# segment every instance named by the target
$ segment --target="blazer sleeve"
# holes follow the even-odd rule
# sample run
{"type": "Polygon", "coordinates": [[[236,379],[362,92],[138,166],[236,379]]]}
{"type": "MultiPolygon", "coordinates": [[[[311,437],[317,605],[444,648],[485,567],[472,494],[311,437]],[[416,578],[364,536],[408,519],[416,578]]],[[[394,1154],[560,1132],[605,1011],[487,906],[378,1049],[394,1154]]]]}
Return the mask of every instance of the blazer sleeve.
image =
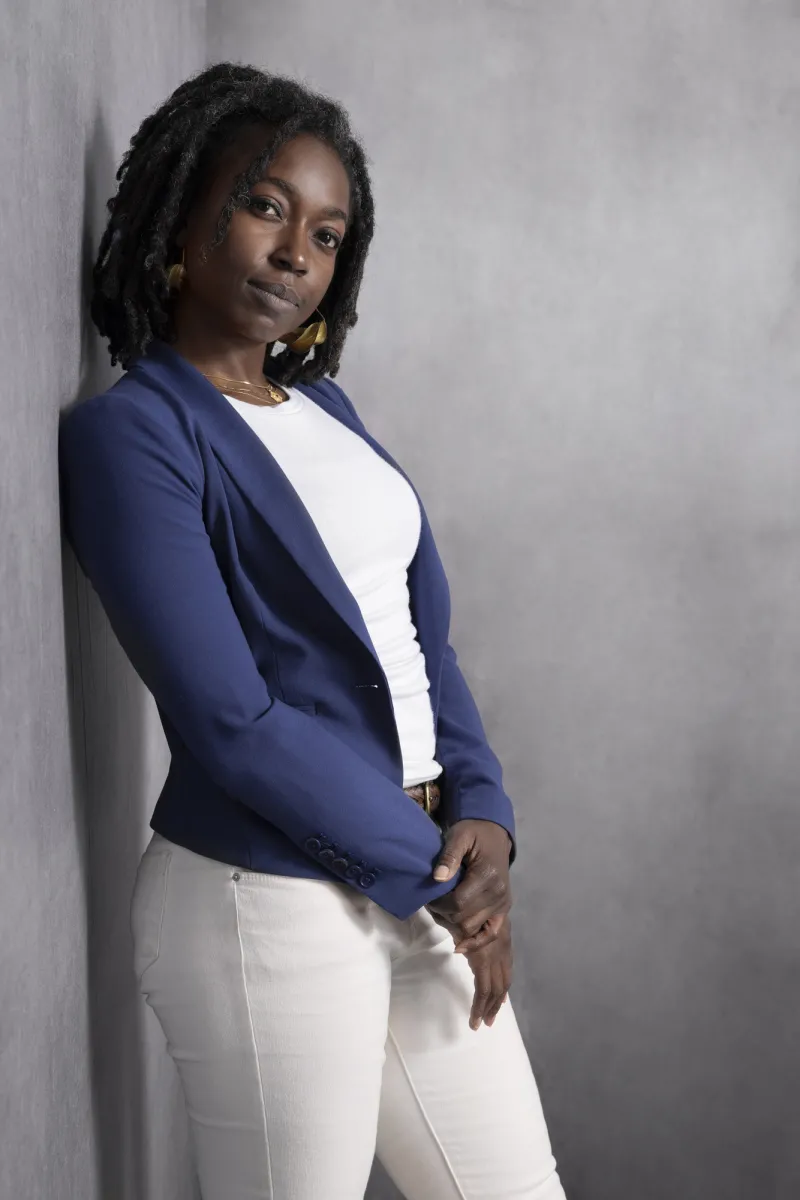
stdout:
{"type": "Polygon", "coordinates": [[[436,735],[436,757],[444,769],[446,781],[446,814],[449,823],[465,819],[479,819],[492,821],[504,827],[511,838],[510,863],[516,858],[516,841],[515,820],[512,802],[504,790],[502,766],[489,744],[475,700],[458,663],[455,649],[448,643],[445,649],[441,675],[439,708],[436,735]]]}
{"type": "MultiPolygon", "coordinates": [[[[455,649],[448,642],[443,659],[436,736],[436,758],[445,771],[444,810],[449,825],[463,819],[480,819],[492,821],[505,827],[511,839],[510,863],[514,861],[517,851],[514,809],[512,803],[503,786],[503,773],[501,763],[489,744],[475,700],[460,667],[455,649]]],[[[341,402],[359,424],[363,425],[350,399],[339,385],[328,379],[341,402]]]]}
{"type": "Polygon", "coordinates": [[[119,391],[83,401],[60,421],[58,467],[65,534],[104,608],[112,628],[140,678],[163,709],[191,753],[221,788],[278,828],[318,866],[316,838],[331,841],[341,852],[366,865],[357,879],[344,880],[401,920],[453,888],[464,873],[445,883],[433,881],[432,871],[441,849],[441,834],[425,812],[399,787],[308,714],[291,707],[268,692],[231,601],[203,519],[203,467],[191,439],[119,391]]]}

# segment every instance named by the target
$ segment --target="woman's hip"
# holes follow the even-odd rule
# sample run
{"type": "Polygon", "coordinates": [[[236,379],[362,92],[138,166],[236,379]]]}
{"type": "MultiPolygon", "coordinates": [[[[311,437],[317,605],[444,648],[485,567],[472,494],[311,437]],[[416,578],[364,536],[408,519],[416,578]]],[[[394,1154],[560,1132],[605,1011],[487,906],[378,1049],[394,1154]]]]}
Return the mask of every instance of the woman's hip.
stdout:
{"type": "MultiPolygon", "coordinates": [[[[202,856],[154,833],[139,863],[130,903],[130,919],[136,976],[143,991],[168,969],[179,971],[184,979],[231,971],[245,959],[255,968],[268,966],[273,978],[307,977],[322,968],[328,976],[337,958],[346,972],[357,962],[363,971],[366,959],[376,959],[377,940],[373,935],[378,908],[365,896],[337,880],[328,881],[250,871],[202,856]]],[[[378,975],[386,976],[386,962],[378,975]]]]}
{"type": "Polygon", "coordinates": [[[390,963],[373,935],[367,898],[339,883],[253,873],[200,857],[163,839],[153,840],[143,855],[132,896],[131,923],[139,987],[160,1022],[184,1089],[204,1200],[285,1196],[316,1200],[333,1163],[342,1162],[341,1174],[326,1194],[343,1200],[362,1193],[372,1158],[382,1074],[391,978],[390,963]]]}

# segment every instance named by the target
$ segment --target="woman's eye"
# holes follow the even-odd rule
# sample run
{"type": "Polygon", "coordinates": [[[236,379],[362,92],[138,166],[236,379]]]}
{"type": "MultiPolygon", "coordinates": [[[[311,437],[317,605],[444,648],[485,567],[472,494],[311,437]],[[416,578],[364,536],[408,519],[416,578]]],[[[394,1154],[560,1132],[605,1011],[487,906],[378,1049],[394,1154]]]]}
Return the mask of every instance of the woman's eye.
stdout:
{"type": "MultiPolygon", "coordinates": [[[[262,197],[251,197],[251,204],[257,207],[262,205],[271,206],[272,208],[278,216],[283,215],[279,206],[272,198],[260,196],[262,197]]],[[[265,209],[259,209],[262,211],[268,211],[265,209]]]]}
{"type": "Polygon", "coordinates": [[[337,249],[341,244],[341,239],[338,234],[330,230],[321,230],[318,236],[321,239],[330,239],[326,241],[322,243],[332,249],[337,249]]]}
{"type": "MultiPolygon", "coordinates": [[[[250,201],[251,205],[259,211],[266,213],[271,211],[279,218],[283,218],[283,213],[279,204],[272,197],[260,196],[251,196],[250,201]]],[[[341,244],[342,240],[341,236],[333,230],[323,229],[318,232],[317,237],[327,249],[337,250],[341,244]]]]}

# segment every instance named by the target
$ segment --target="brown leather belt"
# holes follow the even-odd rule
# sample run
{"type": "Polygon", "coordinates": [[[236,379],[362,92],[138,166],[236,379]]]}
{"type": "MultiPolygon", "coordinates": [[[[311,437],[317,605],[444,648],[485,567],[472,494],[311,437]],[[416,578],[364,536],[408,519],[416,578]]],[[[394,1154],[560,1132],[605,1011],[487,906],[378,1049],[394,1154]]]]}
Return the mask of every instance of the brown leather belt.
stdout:
{"type": "Polygon", "coordinates": [[[423,781],[425,782],[402,789],[421,806],[428,815],[432,815],[439,807],[441,800],[441,791],[439,783],[435,781],[423,781]]]}

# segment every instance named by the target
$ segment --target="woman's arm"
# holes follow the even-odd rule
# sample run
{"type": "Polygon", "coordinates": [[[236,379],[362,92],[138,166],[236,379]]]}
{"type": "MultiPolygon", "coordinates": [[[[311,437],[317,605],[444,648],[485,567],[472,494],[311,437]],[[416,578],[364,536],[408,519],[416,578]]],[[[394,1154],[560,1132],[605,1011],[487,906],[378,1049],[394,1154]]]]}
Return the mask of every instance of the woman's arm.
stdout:
{"type": "Polygon", "coordinates": [[[443,659],[436,737],[436,757],[445,771],[445,816],[449,825],[465,820],[479,820],[490,821],[503,827],[509,838],[509,864],[516,857],[515,820],[511,801],[503,788],[502,767],[488,741],[476,703],[458,663],[456,652],[448,642],[443,659]]]}
{"type": "MultiPolygon", "coordinates": [[[[512,804],[502,785],[502,766],[488,742],[477,705],[460,668],[454,648],[448,643],[445,649],[441,672],[435,754],[444,769],[441,815],[447,824],[445,845],[439,857],[434,877],[453,883],[464,865],[464,879],[448,894],[427,905],[433,916],[451,929],[459,947],[468,953],[480,950],[498,937],[511,905],[509,867],[516,855],[515,824],[512,804]]],[[[347,394],[331,379],[324,381],[357,423],[365,428],[347,394]]]]}
{"type": "Polygon", "coordinates": [[[431,873],[442,843],[436,827],[408,795],[315,719],[269,694],[234,609],[202,517],[203,464],[177,423],[174,429],[120,391],[84,401],[63,418],[59,433],[59,460],[65,530],[79,562],[99,596],[115,634],[134,667],[195,758],[228,794],[254,809],[315,861],[312,839],[326,837],[351,861],[367,863],[357,879],[344,879],[401,920],[452,889],[455,881],[435,883],[431,873]]]}
{"type": "MultiPolygon", "coordinates": [[[[477,706],[459,665],[454,647],[447,643],[442,666],[436,736],[436,758],[444,769],[444,788],[442,814],[449,825],[468,818],[495,822],[505,829],[510,840],[510,862],[514,861],[516,853],[514,812],[511,800],[503,789],[501,764],[488,742],[477,706]]],[[[365,428],[351,400],[340,386],[331,378],[321,382],[327,386],[360,426],[365,428]]]]}

